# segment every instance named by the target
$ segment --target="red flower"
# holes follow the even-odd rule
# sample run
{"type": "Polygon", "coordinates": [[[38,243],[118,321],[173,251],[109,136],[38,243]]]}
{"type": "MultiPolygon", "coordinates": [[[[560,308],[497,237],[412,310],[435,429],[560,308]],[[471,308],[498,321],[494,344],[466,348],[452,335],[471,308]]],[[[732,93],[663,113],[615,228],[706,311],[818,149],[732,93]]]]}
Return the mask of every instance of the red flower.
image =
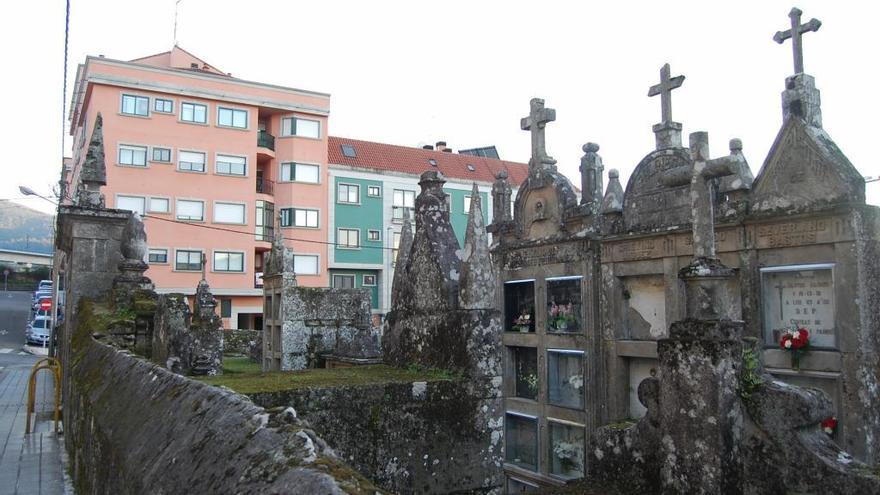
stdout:
{"type": "Polygon", "coordinates": [[[830,435],[833,434],[836,429],[838,421],[834,416],[827,418],[821,422],[821,427],[825,433],[830,435]]]}
{"type": "Polygon", "coordinates": [[[780,347],[783,349],[788,349],[794,346],[792,337],[789,333],[785,333],[780,340],[780,347]]]}
{"type": "Polygon", "coordinates": [[[809,340],[809,334],[808,330],[804,328],[801,328],[797,330],[801,339],[808,342],[809,340]]]}

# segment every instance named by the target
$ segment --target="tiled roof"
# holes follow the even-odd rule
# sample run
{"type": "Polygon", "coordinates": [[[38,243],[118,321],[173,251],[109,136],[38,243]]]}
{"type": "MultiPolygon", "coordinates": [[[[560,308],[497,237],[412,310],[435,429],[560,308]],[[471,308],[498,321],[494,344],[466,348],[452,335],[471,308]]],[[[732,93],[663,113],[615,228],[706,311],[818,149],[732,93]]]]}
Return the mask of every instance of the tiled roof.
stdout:
{"type": "Polygon", "coordinates": [[[428,170],[438,170],[449,179],[461,181],[472,181],[493,182],[498,171],[507,168],[510,184],[516,188],[526,179],[528,172],[527,164],[461,154],[352,139],[339,137],[328,136],[328,157],[331,164],[418,175],[428,170]],[[349,145],[354,149],[356,157],[344,156],[342,145],[349,145]],[[436,161],[436,167],[432,166],[429,160],[436,161]]]}

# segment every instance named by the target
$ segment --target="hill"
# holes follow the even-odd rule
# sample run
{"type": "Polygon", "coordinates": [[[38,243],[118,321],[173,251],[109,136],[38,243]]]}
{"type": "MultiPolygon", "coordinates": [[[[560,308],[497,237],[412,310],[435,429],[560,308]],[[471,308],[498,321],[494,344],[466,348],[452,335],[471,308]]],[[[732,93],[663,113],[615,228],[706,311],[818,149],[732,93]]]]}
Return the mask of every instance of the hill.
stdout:
{"type": "Polygon", "coordinates": [[[0,201],[0,249],[5,249],[45,253],[49,254],[53,252],[53,233],[55,219],[53,215],[49,215],[10,201],[0,201]]]}

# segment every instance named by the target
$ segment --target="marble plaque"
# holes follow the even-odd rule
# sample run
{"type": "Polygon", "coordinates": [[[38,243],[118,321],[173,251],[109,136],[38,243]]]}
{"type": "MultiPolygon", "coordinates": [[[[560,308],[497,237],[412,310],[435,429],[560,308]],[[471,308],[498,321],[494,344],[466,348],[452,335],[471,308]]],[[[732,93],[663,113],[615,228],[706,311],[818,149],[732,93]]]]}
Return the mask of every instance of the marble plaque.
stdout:
{"type": "Polygon", "coordinates": [[[836,344],[836,334],[834,312],[833,264],[823,264],[821,265],[805,265],[767,268],[761,270],[762,279],[763,311],[765,337],[767,345],[778,345],[782,332],[795,328],[806,328],[810,334],[810,343],[811,347],[833,348],[836,344]]]}

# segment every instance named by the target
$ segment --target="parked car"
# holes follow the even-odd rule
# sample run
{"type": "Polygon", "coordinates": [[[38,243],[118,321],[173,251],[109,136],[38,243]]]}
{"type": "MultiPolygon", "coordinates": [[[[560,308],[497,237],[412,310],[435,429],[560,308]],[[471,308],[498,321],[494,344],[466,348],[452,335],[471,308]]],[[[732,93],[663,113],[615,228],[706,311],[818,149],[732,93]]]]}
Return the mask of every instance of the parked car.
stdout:
{"type": "Polygon", "coordinates": [[[37,317],[29,324],[28,324],[25,330],[26,343],[44,346],[48,346],[51,329],[51,318],[47,317],[37,317]]]}
{"type": "Polygon", "coordinates": [[[51,297],[52,295],[52,289],[45,289],[43,290],[39,290],[34,292],[33,298],[33,302],[36,303],[40,298],[45,297],[51,297]]]}
{"type": "Polygon", "coordinates": [[[41,280],[38,285],[37,290],[49,290],[51,291],[53,286],[53,282],[50,280],[41,280]]]}
{"type": "Polygon", "coordinates": [[[52,300],[51,294],[47,296],[40,296],[34,303],[32,307],[32,311],[35,313],[40,310],[42,305],[44,301],[49,301],[50,305],[52,300]]]}

